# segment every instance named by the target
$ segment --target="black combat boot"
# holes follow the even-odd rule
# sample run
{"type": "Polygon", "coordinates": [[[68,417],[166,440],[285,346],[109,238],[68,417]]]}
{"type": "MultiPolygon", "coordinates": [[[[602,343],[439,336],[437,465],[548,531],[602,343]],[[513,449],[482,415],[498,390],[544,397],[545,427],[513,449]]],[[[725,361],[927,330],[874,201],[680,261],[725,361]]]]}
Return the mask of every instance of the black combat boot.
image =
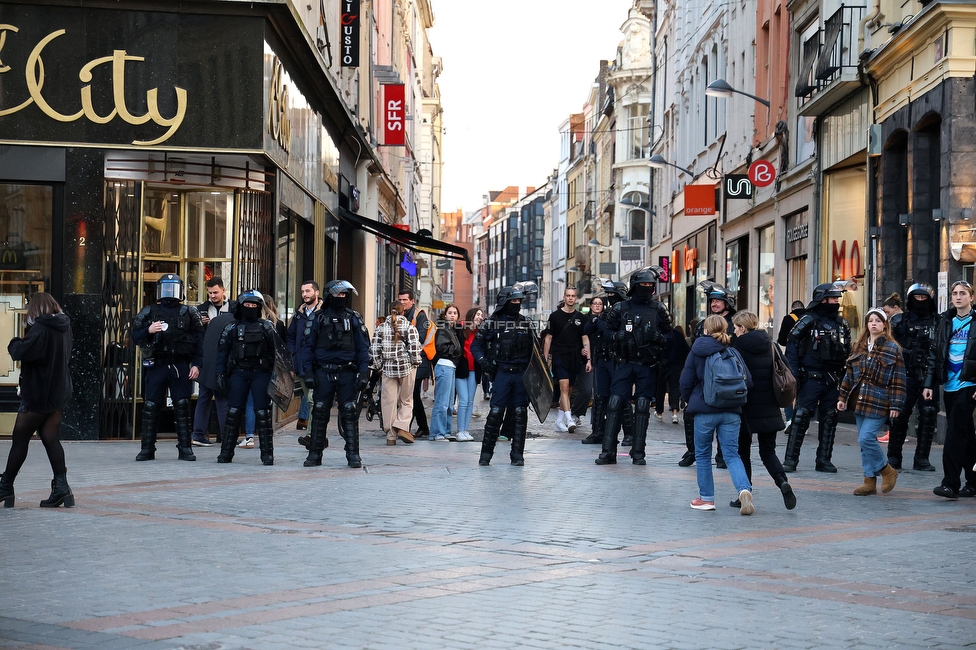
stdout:
{"type": "Polygon", "coordinates": [[[270,409],[262,409],[255,412],[255,432],[259,441],[260,455],[263,465],[268,466],[274,465],[273,442],[273,436],[272,413],[270,409]]]}
{"type": "Polygon", "coordinates": [[[62,472],[54,475],[51,494],[48,499],[41,501],[39,505],[42,508],[51,508],[60,506],[63,504],[66,509],[75,505],[75,499],[66,479],[66,472],[62,472]]]}
{"type": "Polygon", "coordinates": [[[221,443],[221,449],[217,458],[217,463],[231,463],[234,456],[237,443],[238,431],[244,412],[243,408],[229,407],[225,420],[221,443]]]}
{"type": "Polygon", "coordinates": [[[15,500],[14,485],[13,485],[15,476],[8,472],[0,475],[0,500],[6,508],[13,508],[15,500]]]}
{"type": "Polygon", "coordinates": [[[510,456],[511,464],[515,466],[524,466],[524,451],[527,427],[527,420],[528,414],[527,407],[522,406],[514,408],[515,416],[510,456]]]}
{"type": "Polygon", "coordinates": [[[834,443],[836,427],[839,415],[835,408],[831,408],[823,419],[819,424],[819,442],[817,452],[815,469],[820,472],[833,473],[837,473],[837,468],[831,463],[832,451],[834,443]]]}
{"type": "Polygon", "coordinates": [[[686,409],[683,413],[683,423],[686,447],[686,451],[678,463],[679,467],[689,467],[695,463],[696,457],[695,452],[694,429],[694,414],[689,414],[686,409]]]}
{"type": "Polygon", "coordinates": [[[174,401],[174,419],[177,436],[177,440],[178,456],[180,460],[191,461],[195,461],[196,457],[192,448],[192,427],[190,401],[187,397],[174,401]]]}
{"type": "Polygon", "coordinates": [[[787,439],[787,444],[783,463],[784,471],[788,473],[796,471],[801,447],[809,426],[812,415],[811,411],[802,407],[795,410],[793,421],[786,431],[787,439]]]}
{"type": "Polygon", "coordinates": [[[146,401],[143,408],[143,417],[141,433],[141,450],[135,459],[139,461],[155,460],[155,445],[157,437],[159,410],[159,406],[156,402],[146,401]]]}
{"type": "Polygon", "coordinates": [[[495,446],[498,439],[503,421],[505,417],[505,409],[498,407],[491,407],[485,422],[482,446],[479,461],[479,465],[484,466],[488,466],[492,458],[495,446]]]}
{"type": "Polygon", "coordinates": [[[340,430],[344,432],[346,458],[348,467],[353,468],[362,468],[362,462],[359,453],[359,411],[355,402],[348,402],[340,407],[340,412],[339,414],[341,426],[340,430]]]}
{"type": "Polygon", "coordinates": [[[582,440],[582,444],[602,444],[607,404],[609,399],[607,396],[598,395],[594,395],[591,415],[593,424],[591,434],[582,440]]]}
{"type": "Polygon", "coordinates": [[[623,438],[619,445],[622,447],[629,447],[633,445],[635,429],[635,424],[633,406],[628,399],[622,406],[620,418],[620,425],[623,432],[623,438]]]}
{"type": "Polygon", "coordinates": [[[638,398],[636,402],[634,441],[630,454],[633,465],[646,465],[645,454],[646,438],[650,415],[650,400],[646,398],[638,398]]]}
{"type": "Polygon", "coordinates": [[[617,464],[617,450],[618,436],[622,415],[622,411],[626,408],[625,399],[622,397],[614,395],[609,400],[607,412],[607,419],[604,432],[603,443],[601,452],[595,463],[599,465],[617,464]]]}
{"type": "Polygon", "coordinates": [[[937,426],[938,409],[934,406],[924,405],[919,408],[919,418],[917,432],[917,444],[913,462],[913,469],[919,471],[933,472],[937,469],[930,463],[929,456],[937,426]]]}
{"type": "Polygon", "coordinates": [[[906,440],[910,414],[903,412],[891,422],[889,429],[889,440],[887,448],[887,459],[892,468],[898,470],[902,469],[903,453],[903,447],[906,440]]]}
{"type": "Polygon", "coordinates": [[[322,465],[323,450],[328,447],[327,430],[330,414],[328,405],[323,402],[316,402],[313,407],[311,426],[307,436],[309,440],[308,448],[309,452],[307,458],[304,463],[305,468],[322,465]]]}

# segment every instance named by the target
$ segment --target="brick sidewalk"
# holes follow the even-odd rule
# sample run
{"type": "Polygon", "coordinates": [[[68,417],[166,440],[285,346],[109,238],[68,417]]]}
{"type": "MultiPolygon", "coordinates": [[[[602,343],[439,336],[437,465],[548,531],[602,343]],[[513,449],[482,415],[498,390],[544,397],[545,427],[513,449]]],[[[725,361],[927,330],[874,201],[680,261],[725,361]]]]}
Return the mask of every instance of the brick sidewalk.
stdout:
{"type": "Polygon", "coordinates": [[[198,463],[177,462],[173,442],[161,442],[155,463],[133,462],[139,443],[65,443],[70,479],[79,506],[69,510],[40,510],[50,479],[44,448],[36,441],[17,484],[17,508],[1,511],[0,648],[514,648],[964,647],[976,640],[976,500],[949,502],[930,494],[940,476],[906,470],[890,495],[856,499],[850,492],[861,482],[859,453],[846,428],[835,450],[836,476],[812,471],[815,436],[805,444],[799,472],[790,476],[800,505],[788,512],[754,452],[756,515],[744,518],[726,504],[734,495],[727,471],[715,470],[718,512],[693,512],[687,502],[696,495],[695,470],[676,467],[683,443],[682,427],[651,420],[647,467],[594,465],[598,447],[578,444],[587,431],[557,435],[535,421],[526,449],[526,467],[510,467],[505,444],[500,442],[491,468],[477,467],[478,443],[427,443],[386,447],[377,423],[363,422],[363,470],[346,469],[340,446],[328,448],[322,468],[302,468],[305,453],[292,431],[278,433],[275,467],[261,467],[257,450],[239,450],[232,465],[216,465],[217,447],[197,448],[198,463]]]}

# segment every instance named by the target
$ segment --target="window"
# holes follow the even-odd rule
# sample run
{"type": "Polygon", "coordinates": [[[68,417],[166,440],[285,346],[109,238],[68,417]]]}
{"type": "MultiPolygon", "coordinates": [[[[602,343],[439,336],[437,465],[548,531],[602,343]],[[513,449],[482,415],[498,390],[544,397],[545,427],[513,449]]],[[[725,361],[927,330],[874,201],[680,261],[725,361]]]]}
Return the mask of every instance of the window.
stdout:
{"type": "Polygon", "coordinates": [[[632,241],[644,241],[646,237],[646,211],[638,209],[633,209],[629,211],[629,239],[632,241]]]}
{"type": "Polygon", "coordinates": [[[627,120],[626,124],[627,132],[627,159],[638,159],[649,158],[650,129],[649,120],[649,104],[635,104],[627,107],[627,120]]]}

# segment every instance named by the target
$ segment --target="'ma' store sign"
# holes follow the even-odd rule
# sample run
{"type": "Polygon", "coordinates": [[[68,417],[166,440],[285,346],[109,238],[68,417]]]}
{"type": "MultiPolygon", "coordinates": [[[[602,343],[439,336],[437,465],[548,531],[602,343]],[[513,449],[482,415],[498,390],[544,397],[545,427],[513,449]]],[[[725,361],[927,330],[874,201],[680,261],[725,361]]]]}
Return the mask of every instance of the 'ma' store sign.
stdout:
{"type": "Polygon", "coordinates": [[[262,63],[263,23],[261,19],[69,8],[57,8],[4,4],[0,6],[0,140],[143,146],[184,146],[224,148],[261,147],[263,67],[262,63]]]}

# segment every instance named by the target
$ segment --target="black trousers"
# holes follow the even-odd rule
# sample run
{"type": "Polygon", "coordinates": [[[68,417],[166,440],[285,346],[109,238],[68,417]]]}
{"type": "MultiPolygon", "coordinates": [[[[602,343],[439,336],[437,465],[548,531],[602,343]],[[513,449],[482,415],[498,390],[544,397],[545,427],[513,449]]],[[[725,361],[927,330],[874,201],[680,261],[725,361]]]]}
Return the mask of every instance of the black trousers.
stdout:
{"type": "Polygon", "coordinates": [[[656,413],[663,414],[665,410],[664,402],[666,393],[671,411],[679,411],[680,391],[679,381],[682,368],[677,366],[666,365],[661,367],[658,379],[656,391],[656,413]]]}
{"type": "Polygon", "coordinates": [[[417,425],[416,429],[417,433],[429,433],[429,425],[424,405],[421,397],[423,378],[417,378],[414,385],[413,402],[413,417],[417,425]]]}
{"type": "MultiPolygon", "coordinates": [[[[776,445],[777,431],[769,432],[756,432],[758,443],[760,459],[770,476],[778,487],[787,482],[787,477],[781,462],[776,454],[776,445]]],[[[752,443],[752,434],[743,418],[741,423],[738,444],[739,455],[751,484],[752,482],[751,449],[752,443]]]]}
{"type": "Polygon", "coordinates": [[[943,399],[947,416],[946,435],[943,451],[943,462],[944,476],[942,485],[958,492],[961,486],[960,471],[964,472],[967,486],[976,487],[976,472],[972,469],[976,460],[976,427],[974,427],[973,414],[976,403],[972,400],[976,391],[976,387],[971,386],[955,391],[943,391],[943,399]]]}

